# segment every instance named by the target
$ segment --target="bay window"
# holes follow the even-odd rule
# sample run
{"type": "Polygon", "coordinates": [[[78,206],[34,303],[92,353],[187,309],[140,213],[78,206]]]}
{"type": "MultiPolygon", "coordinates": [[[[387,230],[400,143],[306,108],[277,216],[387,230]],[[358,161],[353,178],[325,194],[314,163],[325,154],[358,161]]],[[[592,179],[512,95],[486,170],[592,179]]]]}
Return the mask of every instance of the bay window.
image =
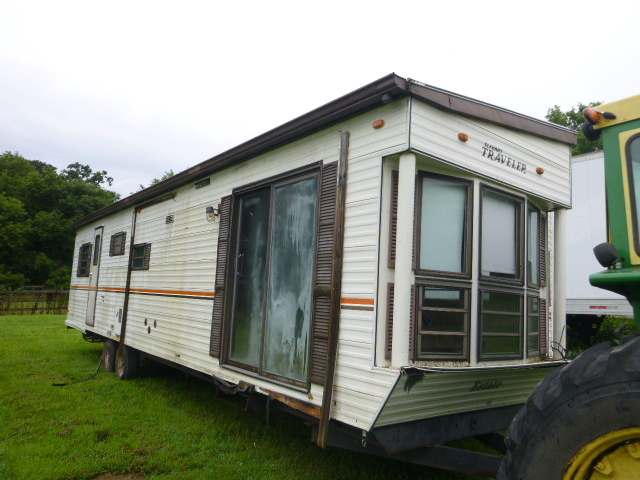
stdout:
{"type": "MultiPolygon", "coordinates": [[[[546,286],[546,216],[535,206],[523,197],[481,184],[479,194],[480,202],[476,273],[472,272],[473,182],[458,178],[420,171],[417,178],[414,250],[415,288],[413,295],[413,360],[433,360],[470,361],[470,351],[476,350],[478,361],[523,359],[546,353],[546,302],[541,295],[541,288],[546,286]],[[470,334],[472,316],[478,320],[477,329],[473,339],[470,334]],[[470,348],[475,341],[475,349],[470,348]]],[[[393,247],[395,230],[392,211],[391,238],[393,247]]],[[[397,184],[393,183],[393,192],[397,194],[397,184]]],[[[393,302],[392,285],[389,302],[393,302]]]]}

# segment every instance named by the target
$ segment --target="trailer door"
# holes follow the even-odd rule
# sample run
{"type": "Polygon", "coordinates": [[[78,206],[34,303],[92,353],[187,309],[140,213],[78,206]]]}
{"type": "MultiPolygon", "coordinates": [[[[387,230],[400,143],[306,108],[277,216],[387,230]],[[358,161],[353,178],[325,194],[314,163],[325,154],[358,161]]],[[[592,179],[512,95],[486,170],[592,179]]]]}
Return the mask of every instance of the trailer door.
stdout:
{"type": "Polygon", "coordinates": [[[233,263],[234,280],[228,362],[262,375],[299,383],[307,383],[309,376],[309,351],[311,346],[310,335],[317,220],[318,175],[314,174],[285,181],[239,196],[236,245],[233,263]]]}
{"type": "Polygon", "coordinates": [[[95,312],[100,263],[103,231],[103,227],[99,227],[95,229],[94,238],[93,256],[90,268],[90,275],[87,310],[85,323],[89,326],[94,326],[95,320],[95,312]]]}

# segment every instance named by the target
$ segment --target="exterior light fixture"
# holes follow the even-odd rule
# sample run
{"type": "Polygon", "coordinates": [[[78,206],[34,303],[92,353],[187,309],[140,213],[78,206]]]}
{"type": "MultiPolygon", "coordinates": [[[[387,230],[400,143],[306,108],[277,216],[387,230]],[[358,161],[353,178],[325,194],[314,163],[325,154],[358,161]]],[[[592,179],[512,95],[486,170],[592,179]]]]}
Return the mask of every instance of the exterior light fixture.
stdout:
{"type": "Polygon", "coordinates": [[[207,206],[209,207],[206,207],[206,217],[208,222],[213,222],[215,219],[219,214],[219,209],[211,206],[207,206]]]}
{"type": "Polygon", "coordinates": [[[461,132],[458,135],[458,139],[463,142],[467,142],[469,139],[469,138],[468,134],[461,132]]]}

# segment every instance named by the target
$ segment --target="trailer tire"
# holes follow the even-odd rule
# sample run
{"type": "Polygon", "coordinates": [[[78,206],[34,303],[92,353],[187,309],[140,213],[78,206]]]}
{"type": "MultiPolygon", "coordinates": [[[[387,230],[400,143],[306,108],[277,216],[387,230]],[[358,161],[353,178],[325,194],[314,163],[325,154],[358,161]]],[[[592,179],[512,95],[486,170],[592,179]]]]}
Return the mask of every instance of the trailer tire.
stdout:
{"type": "Polygon", "coordinates": [[[617,476],[605,478],[640,479],[640,371],[640,337],[632,337],[617,347],[605,342],[590,348],[570,363],[554,371],[536,387],[512,422],[506,440],[508,450],[502,462],[498,475],[499,480],[587,480],[607,463],[617,476]],[[639,455],[630,453],[635,448],[639,455]]]}
{"type": "Polygon", "coordinates": [[[123,380],[129,380],[137,377],[139,366],[139,355],[138,351],[126,345],[120,344],[120,348],[118,350],[116,358],[116,373],[119,378],[123,380]]]}
{"type": "Polygon", "coordinates": [[[113,340],[108,339],[104,342],[103,351],[103,364],[105,371],[110,372],[114,372],[115,370],[117,353],[118,349],[118,343],[113,340]]]}

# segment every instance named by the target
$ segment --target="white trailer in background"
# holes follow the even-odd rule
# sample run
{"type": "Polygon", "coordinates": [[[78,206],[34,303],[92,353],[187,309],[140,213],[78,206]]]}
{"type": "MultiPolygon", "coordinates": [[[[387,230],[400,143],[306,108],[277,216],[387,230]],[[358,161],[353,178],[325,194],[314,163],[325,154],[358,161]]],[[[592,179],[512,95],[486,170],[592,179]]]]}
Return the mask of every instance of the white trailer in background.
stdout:
{"type": "Polygon", "coordinates": [[[77,237],[68,326],[105,343],[105,357],[121,378],[134,377],[140,355],[162,361],[214,382],[220,389],[249,396],[249,404],[272,400],[305,416],[313,426],[313,438],[321,446],[332,445],[455,470],[495,474],[501,457],[436,446],[450,440],[478,435],[490,444],[507,426],[534,386],[559,364],[550,358],[550,341],[561,341],[562,321],[550,329],[549,306],[552,295],[560,306],[554,318],[564,319],[564,279],[560,260],[551,272],[547,253],[565,234],[566,209],[570,207],[570,155],[576,132],[391,74],[76,222],[77,237]]]}
{"type": "Polygon", "coordinates": [[[626,298],[611,291],[591,286],[589,282],[589,275],[602,269],[592,251],[596,245],[607,241],[606,201],[604,171],[604,156],[602,150],[574,157],[572,161],[572,208],[567,214],[567,287],[566,310],[567,315],[617,315],[633,317],[633,311],[626,298]]]}

